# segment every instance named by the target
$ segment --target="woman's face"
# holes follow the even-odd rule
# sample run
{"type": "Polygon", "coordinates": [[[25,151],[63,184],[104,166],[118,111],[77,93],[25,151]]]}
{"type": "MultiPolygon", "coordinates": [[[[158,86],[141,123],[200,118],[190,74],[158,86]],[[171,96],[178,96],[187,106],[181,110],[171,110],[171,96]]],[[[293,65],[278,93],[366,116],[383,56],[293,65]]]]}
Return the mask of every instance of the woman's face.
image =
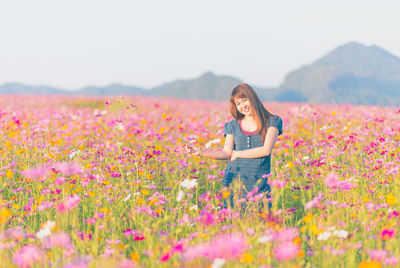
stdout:
{"type": "Polygon", "coordinates": [[[245,116],[247,116],[251,115],[252,108],[251,105],[250,100],[247,98],[234,98],[234,102],[238,111],[245,116]]]}

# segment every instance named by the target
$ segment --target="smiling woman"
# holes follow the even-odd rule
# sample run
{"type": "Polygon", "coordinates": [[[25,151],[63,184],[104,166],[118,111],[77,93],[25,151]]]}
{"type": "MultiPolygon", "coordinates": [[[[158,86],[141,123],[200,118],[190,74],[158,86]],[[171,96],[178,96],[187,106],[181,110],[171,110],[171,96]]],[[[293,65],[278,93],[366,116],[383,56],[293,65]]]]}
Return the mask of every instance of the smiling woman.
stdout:
{"type": "Polygon", "coordinates": [[[225,143],[222,151],[214,150],[201,150],[191,145],[186,145],[187,151],[208,158],[222,160],[230,160],[227,164],[224,176],[223,185],[228,187],[235,178],[239,180],[245,185],[244,192],[253,194],[270,191],[270,187],[267,183],[267,177],[270,172],[271,160],[271,153],[278,136],[282,134],[282,122],[281,118],[268,112],[255,92],[248,84],[240,84],[232,90],[230,98],[230,111],[234,119],[224,124],[224,129],[225,143]]]}

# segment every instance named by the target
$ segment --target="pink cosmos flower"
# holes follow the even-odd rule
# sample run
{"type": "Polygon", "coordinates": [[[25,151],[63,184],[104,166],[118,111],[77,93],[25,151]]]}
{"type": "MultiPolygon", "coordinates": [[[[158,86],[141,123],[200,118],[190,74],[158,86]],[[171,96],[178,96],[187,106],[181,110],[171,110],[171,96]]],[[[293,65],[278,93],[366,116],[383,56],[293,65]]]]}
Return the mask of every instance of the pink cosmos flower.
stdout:
{"type": "Polygon", "coordinates": [[[26,237],[27,235],[25,232],[22,227],[18,226],[6,230],[2,233],[0,233],[0,242],[1,240],[5,240],[12,239],[19,240],[26,237]]]}
{"type": "Polygon", "coordinates": [[[33,265],[33,264],[41,259],[42,255],[41,251],[35,246],[33,245],[28,244],[23,247],[20,251],[15,254],[13,259],[14,263],[18,265],[20,267],[29,267],[33,265]]]}
{"type": "Polygon", "coordinates": [[[286,183],[285,180],[273,179],[275,180],[268,180],[268,182],[267,182],[271,187],[276,188],[280,188],[284,187],[286,183]]]}
{"type": "Polygon", "coordinates": [[[62,175],[66,176],[70,176],[83,173],[83,168],[78,163],[74,162],[68,162],[65,161],[61,162],[57,162],[53,164],[53,168],[60,172],[61,172],[62,175]]]}
{"type": "Polygon", "coordinates": [[[385,250],[381,250],[375,249],[377,250],[370,250],[368,251],[370,258],[376,261],[382,261],[387,258],[388,252],[385,250]]]}
{"type": "Polygon", "coordinates": [[[216,221],[214,217],[214,214],[206,210],[201,210],[199,214],[201,215],[197,218],[197,220],[205,225],[214,225],[216,221]]]}
{"type": "Polygon", "coordinates": [[[332,172],[327,176],[325,177],[324,181],[327,187],[330,188],[337,188],[337,186],[340,180],[339,181],[339,177],[336,173],[332,172]]]}
{"type": "Polygon", "coordinates": [[[323,195],[320,191],[319,194],[313,199],[305,204],[305,208],[307,209],[311,209],[313,207],[318,205],[322,199],[323,197],[323,195]]]}
{"type": "Polygon", "coordinates": [[[190,261],[199,257],[204,257],[210,260],[214,260],[216,258],[222,258],[226,260],[230,260],[237,259],[246,250],[245,237],[241,234],[221,234],[211,241],[190,247],[184,252],[183,259],[185,261],[190,261]]]}
{"type": "Polygon", "coordinates": [[[398,257],[394,256],[391,257],[387,258],[386,258],[383,263],[385,265],[387,265],[396,266],[398,261],[398,257]]]}
{"type": "Polygon", "coordinates": [[[289,260],[297,256],[298,253],[300,249],[300,246],[295,244],[291,242],[280,243],[277,247],[276,246],[273,253],[275,258],[279,261],[284,261],[289,260]]]}
{"type": "Polygon", "coordinates": [[[44,166],[38,166],[22,171],[21,173],[24,177],[29,178],[35,180],[43,179],[43,180],[47,178],[47,177],[50,173],[50,169],[44,166]]]}
{"type": "Polygon", "coordinates": [[[299,232],[297,228],[286,228],[284,229],[283,229],[276,234],[276,240],[277,240],[281,242],[290,242],[292,241],[299,236],[299,232]]]}
{"type": "Polygon", "coordinates": [[[118,264],[118,268],[132,268],[136,267],[136,265],[133,261],[128,259],[125,259],[119,262],[121,263],[118,264]]]}
{"type": "Polygon", "coordinates": [[[62,248],[69,249],[74,247],[68,234],[64,232],[58,232],[60,233],[55,233],[53,234],[45,240],[45,247],[48,248],[60,247],[62,248]]]}
{"type": "Polygon", "coordinates": [[[340,180],[338,175],[336,173],[332,172],[326,177],[325,177],[324,181],[327,187],[333,189],[350,190],[357,187],[351,182],[345,181],[340,180]]]}
{"type": "Polygon", "coordinates": [[[52,202],[44,201],[38,206],[38,210],[41,211],[42,211],[49,208],[53,207],[55,205],[52,202]]]}
{"type": "Polygon", "coordinates": [[[0,250],[9,249],[10,249],[16,246],[17,244],[16,242],[12,241],[10,242],[4,243],[0,243],[0,250]]]}
{"type": "Polygon", "coordinates": [[[63,177],[58,177],[55,181],[55,182],[57,185],[61,185],[67,180],[63,177]]]}
{"type": "Polygon", "coordinates": [[[80,202],[81,199],[79,195],[75,194],[74,195],[69,197],[62,203],[57,206],[58,211],[63,212],[71,210],[71,209],[77,207],[80,202]]]}
{"type": "Polygon", "coordinates": [[[65,265],[64,268],[85,268],[89,267],[89,264],[92,258],[93,257],[87,256],[79,256],[71,262],[65,265]]]}

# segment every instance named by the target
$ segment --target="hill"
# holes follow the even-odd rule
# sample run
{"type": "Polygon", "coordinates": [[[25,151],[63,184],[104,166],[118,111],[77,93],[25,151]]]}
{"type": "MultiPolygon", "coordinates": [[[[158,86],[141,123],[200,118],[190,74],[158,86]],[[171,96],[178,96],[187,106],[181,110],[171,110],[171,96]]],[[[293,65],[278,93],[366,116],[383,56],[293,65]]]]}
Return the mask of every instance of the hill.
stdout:
{"type": "Polygon", "coordinates": [[[324,103],[331,104],[340,103],[386,105],[396,105],[400,104],[400,58],[397,57],[377,46],[365,46],[358,43],[352,42],[339,47],[313,63],[293,71],[288,74],[278,89],[279,93],[274,98],[279,101],[297,101],[315,103],[324,103]]]}
{"type": "MultiPolygon", "coordinates": [[[[343,104],[341,103],[372,105],[400,105],[400,58],[375,45],[367,46],[354,42],[340,46],[311,64],[303,66],[287,74],[279,88],[264,88],[255,86],[250,83],[263,101],[300,102],[331,104],[343,104]]],[[[38,94],[93,95],[131,95],[165,97],[219,101],[227,101],[233,87],[242,82],[239,78],[226,75],[218,76],[209,71],[193,79],[172,81],[150,89],[118,84],[114,84],[104,87],[91,86],[75,91],[68,91],[52,87],[42,86],[35,86],[13,83],[8,83],[0,86],[0,94],[38,94]]]]}
{"type": "Polygon", "coordinates": [[[19,95],[40,94],[53,94],[57,95],[64,94],[68,94],[67,91],[60,89],[52,87],[44,86],[34,86],[17,83],[6,83],[2,85],[0,85],[0,94],[14,94],[19,95]]]}
{"type": "Polygon", "coordinates": [[[97,86],[86,87],[77,91],[72,92],[72,94],[77,95],[134,95],[143,96],[148,95],[149,92],[150,91],[139,87],[131,86],[127,86],[115,83],[105,87],[95,87],[97,86]]]}

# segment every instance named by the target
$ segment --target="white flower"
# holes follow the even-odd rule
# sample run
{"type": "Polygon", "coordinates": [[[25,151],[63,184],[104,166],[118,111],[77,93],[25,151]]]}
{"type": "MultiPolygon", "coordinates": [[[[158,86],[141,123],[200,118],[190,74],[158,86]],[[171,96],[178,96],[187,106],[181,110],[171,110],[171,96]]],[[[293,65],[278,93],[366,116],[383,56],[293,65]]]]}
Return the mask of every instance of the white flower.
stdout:
{"type": "Polygon", "coordinates": [[[122,123],[118,123],[117,125],[117,129],[121,131],[125,129],[124,124],[122,123]]]}
{"type": "Polygon", "coordinates": [[[93,113],[93,116],[104,115],[108,112],[104,110],[99,112],[98,108],[97,110],[96,108],[93,113]]]}
{"type": "Polygon", "coordinates": [[[305,156],[304,155],[303,160],[307,160],[311,157],[308,156],[305,156]]]}
{"type": "Polygon", "coordinates": [[[194,205],[188,209],[191,211],[194,210],[198,210],[198,206],[196,205],[194,205]]]}
{"type": "Polygon", "coordinates": [[[55,227],[56,225],[57,224],[53,221],[47,221],[44,225],[43,229],[44,228],[46,228],[51,229],[55,227]]]}
{"type": "Polygon", "coordinates": [[[333,127],[331,126],[324,125],[324,126],[320,128],[320,131],[327,130],[333,127]]]}
{"type": "Polygon", "coordinates": [[[331,236],[331,232],[328,232],[326,231],[318,235],[317,239],[321,241],[321,240],[325,241],[329,239],[328,238],[331,236]]]}
{"type": "Polygon", "coordinates": [[[183,199],[185,194],[184,193],[181,189],[178,193],[176,200],[177,201],[179,202],[183,199]]]}
{"type": "Polygon", "coordinates": [[[124,199],[123,201],[125,202],[129,200],[131,198],[131,194],[129,193],[124,199]]]}
{"type": "Polygon", "coordinates": [[[191,179],[185,179],[185,180],[181,182],[181,185],[183,188],[190,189],[197,186],[198,184],[196,180],[195,179],[189,180],[191,179]]]}
{"type": "Polygon", "coordinates": [[[43,228],[38,231],[36,235],[39,239],[42,239],[50,235],[51,233],[51,229],[55,227],[56,225],[57,224],[53,221],[47,221],[43,226],[43,228]]]}
{"type": "Polygon", "coordinates": [[[210,141],[205,144],[205,148],[207,148],[207,149],[211,147],[213,144],[220,143],[221,141],[221,139],[217,138],[218,139],[214,139],[210,141]]]}
{"type": "Polygon", "coordinates": [[[264,235],[266,236],[259,237],[258,240],[259,243],[265,243],[269,242],[273,240],[273,236],[269,235],[264,235]]]}
{"type": "Polygon", "coordinates": [[[218,268],[222,267],[225,263],[226,262],[225,259],[220,258],[216,258],[215,260],[214,258],[213,264],[212,262],[211,268],[218,268]]]}
{"type": "Polygon", "coordinates": [[[50,235],[51,234],[51,230],[48,228],[45,228],[41,229],[37,232],[36,237],[40,239],[42,239],[50,235]]]}
{"type": "Polygon", "coordinates": [[[334,235],[338,237],[343,239],[347,238],[348,234],[348,231],[344,230],[335,230],[333,233],[334,235]]]}
{"type": "Polygon", "coordinates": [[[71,159],[77,155],[79,152],[80,154],[80,150],[76,150],[78,151],[73,151],[69,154],[69,158],[71,159]]]}

